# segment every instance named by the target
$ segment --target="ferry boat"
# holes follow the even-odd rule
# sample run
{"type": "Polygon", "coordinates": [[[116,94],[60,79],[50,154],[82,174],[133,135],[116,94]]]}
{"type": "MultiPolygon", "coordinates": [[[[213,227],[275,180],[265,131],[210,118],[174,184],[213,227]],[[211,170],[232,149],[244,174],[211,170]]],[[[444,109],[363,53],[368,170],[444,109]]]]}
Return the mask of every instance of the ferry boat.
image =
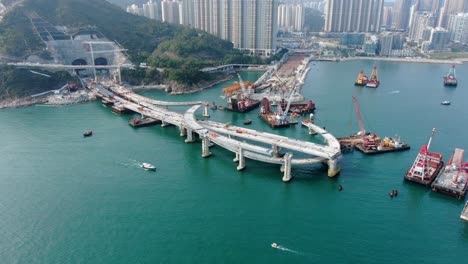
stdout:
{"type": "Polygon", "coordinates": [[[457,79],[455,73],[455,64],[454,66],[453,64],[448,73],[444,78],[444,85],[447,86],[457,86],[457,79]]]}
{"type": "Polygon", "coordinates": [[[140,167],[144,169],[145,170],[155,171],[156,169],[157,168],[153,165],[148,163],[144,163],[140,164],[140,167]]]}
{"type": "Polygon", "coordinates": [[[92,130],[89,130],[84,133],[83,134],[84,137],[87,137],[92,136],[93,132],[92,130]]]}
{"type": "Polygon", "coordinates": [[[365,75],[363,70],[360,70],[359,74],[355,83],[355,86],[364,86],[366,85],[368,81],[368,77],[365,75]]]}
{"type": "Polygon", "coordinates": [[[468,163],[464,164],[463,158],[464,154],[464,150],[456,148],[452,156],[440,173],[436,178],[434,182],[431,186],[433,191],[445,193],[456,197],[459,199],[463,199],[468,189],[468,163]]]}
{"type": "Polygon", "coordinates": [[[434,152],[429,152],[431,142],[435,132],[435,128],[433,128],[432,133],[427,145],[423,145],[420,150],[413,164],[410,168],[406,173],[404,178],[409,181],[411,181],[422,184],[428,186],[433,182],[435,178],[439,173],[442,168],[444,163],[442,160],[442,154],[434,152]]]}
{"type": "Polygon", "coordinates": [[[366,85],[366,87],[375,88],[377,88],[380,84],[380,82],[378,78],[377,68],[375,65],[371,74],[371,76],[366,85]]]}

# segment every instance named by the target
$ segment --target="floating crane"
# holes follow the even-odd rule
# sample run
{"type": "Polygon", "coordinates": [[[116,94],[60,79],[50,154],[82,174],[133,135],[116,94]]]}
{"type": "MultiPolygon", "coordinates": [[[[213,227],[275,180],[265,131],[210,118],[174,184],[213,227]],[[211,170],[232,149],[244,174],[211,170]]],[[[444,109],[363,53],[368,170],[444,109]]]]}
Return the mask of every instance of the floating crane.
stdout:
{"type": "Polygon", "coordinates": [[[444,85],[447,86],[457,86],[457,80],[456,76],[455,65],[454,66],[453,64],[448,73],[444,78],[444,85]]]}
{"type": "Polygon", "coordinates": [[[366,85],[366,87],[377,88],[380,84],[380,82],[378,78],[378,73],[377,68],[378,67],[374,66],[369,80],[366,85]]]}

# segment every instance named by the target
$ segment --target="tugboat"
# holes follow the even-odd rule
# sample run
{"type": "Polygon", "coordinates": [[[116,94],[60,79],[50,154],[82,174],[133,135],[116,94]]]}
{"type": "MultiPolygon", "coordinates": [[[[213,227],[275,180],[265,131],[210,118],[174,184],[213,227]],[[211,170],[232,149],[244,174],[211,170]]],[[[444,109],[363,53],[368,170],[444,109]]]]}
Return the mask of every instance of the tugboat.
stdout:
{"type": "Polygon", "coordinates": [[[370,80],[367,82],[366,87],[375,88],[376,88],[380,85],[380,81],[378,79],[377,68],[375,65],[371,74],[370,80]]]}
{"type": "Polygon", "coordinates": [[[89,130],[84,133],[83,134],[84,137],[87,137],[92,136],[93,132],[92,130],[89,130]]]}
{"type": "Polygon", "coordinates": [[[423,145],[420,150],[413,164],[410,168],[406,173],[404,177],[406,180],[415,182],[427,186],[431,184],[442,168],[444,164],[442,160],[442,154],[434,152],[429,152],[431,142],[435,132],[435,128],[433,128],[432,133],[427,145],[423,145]]]}
{"type": "Polygon", "coordinates": [[[355,83],[355,86],[366,86],[366,85],[368,81],[368,77],[365,75],[363,70],[360,70],[358,77],[355,83]]]}
{"type": "Polygon", "coordinates": [[[144,163],[140,164],[140,167],[144,169],[144,170],[155,171],[156,169],[157,168],[153,165],[148,163],[144,163]]]}
{"type": "Polygon", "coordinates": [[[444,78],[444,86],[457,86],[457,80],[455,72],[455,64],[454,66],[453,64],[448,73],[444,78]]]}

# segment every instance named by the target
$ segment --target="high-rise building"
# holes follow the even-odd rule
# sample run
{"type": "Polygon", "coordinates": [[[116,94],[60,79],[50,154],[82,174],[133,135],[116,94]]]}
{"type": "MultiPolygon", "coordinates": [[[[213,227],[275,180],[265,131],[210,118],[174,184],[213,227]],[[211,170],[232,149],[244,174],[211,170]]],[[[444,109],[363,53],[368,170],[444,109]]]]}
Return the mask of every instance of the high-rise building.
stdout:
{"type": "Polygon", "coordinates": [[[407,30],[409,24],[410,18],[410,14],[412,2],[411,0],[396,0],[395,5],[394,3],[393,14],[394,14],[393,19],[392,26],[394,29],[401,30],[407,30]]]}
{"type": "Polygon", "coordinates": [[[143,15],[151,19],[161,20],[161,1],[159,0],[151,0],[145,4],[143,4],[143,15]]]}
{"type": "Polygon", "coordinates": [[[127,7],[126,10],[127,12],[135,15],[139,15],[142,16],[143,14],[143,9],[139,7],[135,4],[131,4],[133,5],[127,7]]]}
{"type": "Polygon", "coordinates": [[[450,37],[450,33],[446,29],[440,28],[434,28],[431,33],[430,42],[430,49],[433,50],[438,51],[442,51],[446,50],[446,47],[449,42],[450,37]]]}
{"type": "Polygon", "coordinates": [[[383,14],[383,0],[360,0],[356,1],[344,0],[326,0],[325,17],[325,25],[324,32],[376,32],[380,30],[382,16],[383,14]]]}
{"type": "Polygon", "coordinates": [[[456,42],[458,42],[464,44],[468,44],[468,13],[458,13],[460,14],[450,16],[448,22],[448,26],[447,28],[450,33],[450,40],[456,42]]]}
{"type": "Polygon", "coordinates": [[[384,6],[383,9],[383,15],[381,25],[388,29],[391,28],[392,25],[393,13],[392,7],[384,6]]]}
{"type": "Polygon", "coordinates": [[[304,22],[304,9],[302,4],[280,4],[278,7],[278,25],[279,29],[286,32],[293,31],[298,32],[302,31],[303,26],[304,22]]]}
{"type": "Polygon", "coordinates": [[[180,23],[179,12],[179,2],[176,0],[162,0],[161,5],[162,21],[165,22],[171,23],[178,24],[180,23]]]}
{"type": "Polygon", "coordinates": [[[276,49],[277,16],[278,10],[274,0],[183,0],[181,10],[182,23],[218,36],[223,39],[231,41],[234,47],[240,49],[249,51],[253,54],[271,55],[276,49]]]}
{"type": "Polygon", "coordinates": [[[439,19],[438,26],[441,27],[446,28],[448,23],[448,19],[450,15],[455,15],[459,13],[464,13],[468,12],[468,0],[445,0],[445,2],[441,11],[440,17],[439,19]]]}
{"type": "Polygon", "coordinates": [[[409,38],[411,41],[418,42],[418,44],[421,44],[424,39],[423,38],[423,31],[428,27],[434,27],[435,23],[435,19],[432,13],[423,11],[419,11],[415,13],[414,12],[413,19],[409,33],[409,38]]]}

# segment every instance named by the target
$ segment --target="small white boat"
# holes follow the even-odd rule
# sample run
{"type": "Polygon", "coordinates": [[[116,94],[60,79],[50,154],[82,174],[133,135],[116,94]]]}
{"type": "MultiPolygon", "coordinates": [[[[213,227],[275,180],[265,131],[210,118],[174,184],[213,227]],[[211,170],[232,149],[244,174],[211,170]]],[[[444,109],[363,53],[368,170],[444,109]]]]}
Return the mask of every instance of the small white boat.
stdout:
{"type": "Polygon", "coordinates": [[[277,243],[273,243],[270,245],[274,248],[278,248],[278,247],[277,243]]]}
{"type": "Polygon", "coordinates": [[[141,166],[140,167],[144,169],[144,170],[148,170],[155,171],[156,169],[157,168],[153,165],[148,163],[143,163],[139,165],[141,166]]]}
{"type": "Polygon", "coordinates": [[[441,102],[441,105],[449,105],[452,103],[449,101],[445,101],[441,102]]]}

